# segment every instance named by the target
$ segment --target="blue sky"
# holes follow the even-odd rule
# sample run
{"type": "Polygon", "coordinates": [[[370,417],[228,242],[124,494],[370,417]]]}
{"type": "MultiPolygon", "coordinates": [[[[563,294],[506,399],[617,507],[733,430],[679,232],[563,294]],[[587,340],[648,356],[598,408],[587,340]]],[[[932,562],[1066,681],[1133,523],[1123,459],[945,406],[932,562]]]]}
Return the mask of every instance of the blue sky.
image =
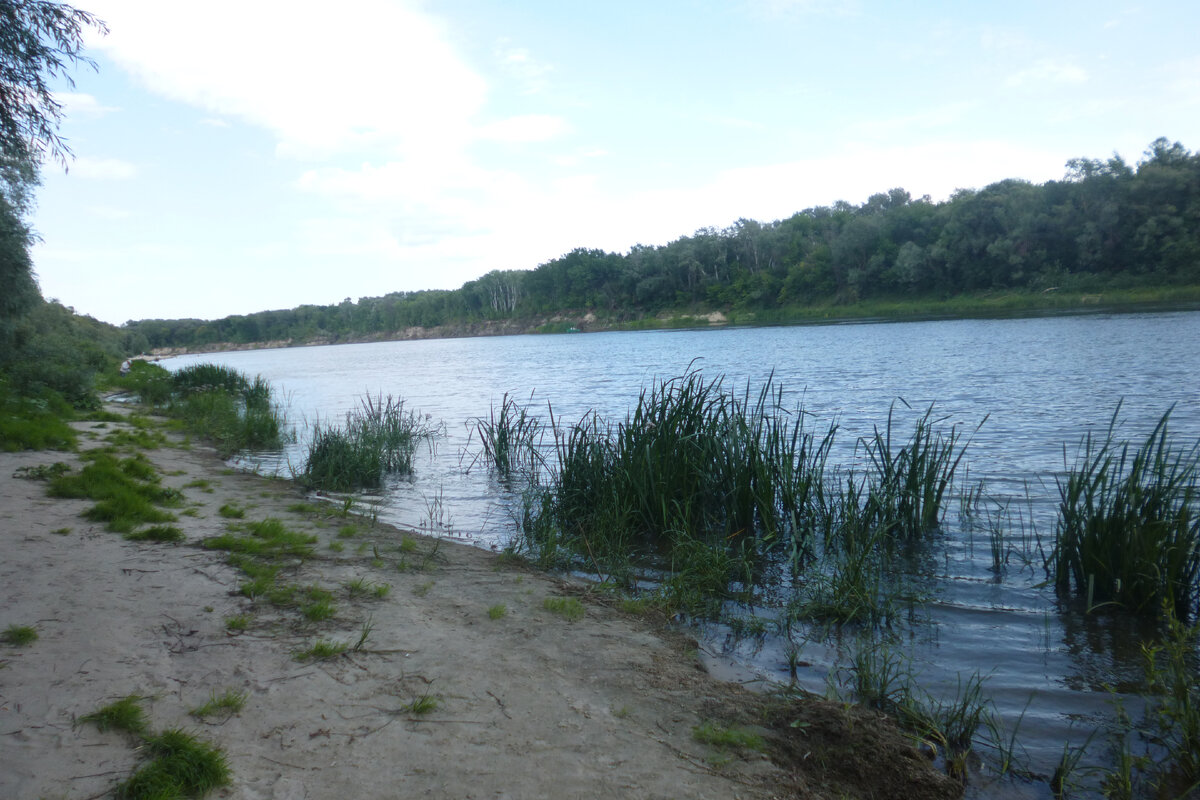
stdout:
{"type": "Polygon", "coordinates": [[[636,244],[662,244],[703,227],[726,227],[742,216],[766,222],[839,200],[855,203],[896,186],[938,199],[1011,176],[1039,182],[1062,177],[1070,157],[1108,158],[1115,150],[1133,164],[1159,135],[1200,149],[1200,4],[1188,2],[873,2],[869,0],[715,0],[604,3],[364,0],[329,3],[213,0],[199,5],[163,0],[79,0],[110,25],[109,36],[88,38],[100,71],[80,69],[61,95],[69,116],[62,129],[77,156],[68,173],[47,164],[33,224],[43,239],[33,254],[43,294],[103,320],[221,316],[419,289],[454,288],[493,269],[532,268],[577,246],[624,252],[636,244]]]}

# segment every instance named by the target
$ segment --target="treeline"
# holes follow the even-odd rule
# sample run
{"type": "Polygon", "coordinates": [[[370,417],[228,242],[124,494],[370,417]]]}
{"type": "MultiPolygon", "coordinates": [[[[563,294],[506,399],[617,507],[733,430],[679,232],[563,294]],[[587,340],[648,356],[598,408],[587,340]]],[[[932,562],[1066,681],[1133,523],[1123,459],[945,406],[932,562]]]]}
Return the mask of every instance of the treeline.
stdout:
{"type": "Polygon", "coordinates": [[[808,209],[770,224],[741,219],[725,229],[703,229],[662,246],[637,245],[625,254],[580,248],[531,270],[494,271],[455,290],[392,293],[387,296],[210,320],[142,320],[125,326],[151,347],[314,339],[346,340],[421,328],[593,313],[606,321],[628,321],[669,312],[687,315],[709,311],[768,312],[778,320],[790,309],[879,299],[940,298],[988,291],[1127,288],[1200,283],[1200,155],[1160,137],[1134,167],[1117,155],[1105,161],[1084,158],[1069,160],[1065,179],[1039,185],[1011,178],[980,189],[963,189],[939,204],[898,189],[874,195],[858,206],[843,202],[808,209]]]}

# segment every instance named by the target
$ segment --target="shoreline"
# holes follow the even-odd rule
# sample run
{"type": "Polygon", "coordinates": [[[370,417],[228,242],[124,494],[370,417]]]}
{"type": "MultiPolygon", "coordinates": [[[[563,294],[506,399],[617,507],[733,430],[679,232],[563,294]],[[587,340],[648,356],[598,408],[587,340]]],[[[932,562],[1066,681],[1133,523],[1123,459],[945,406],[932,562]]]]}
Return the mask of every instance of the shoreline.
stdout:
{"type": "Polygon", "coordinates": [[[881,302],[843,306],[808,307],[784,312],[768,311],[726,311],[665,312],[656,316],[629,320],[600,319],[593,313],[565,312],[549,317],[531,319],[469,322],[358,335],[337,336],[321,335],[298,340],[292,338],[249,342],[215,342],[197,346],[158,347],[136,357],[155,361],[176,356],[270,349],[384,342],[525,335],[692,330],[717,330],[733,328],[782,327],[987,319],[1018,319],[1100,314],[1163,313],[1200,310],[1200,287],[1182,287],[1177,295],[1165,300],[1150,290],[1147,297],[1136,291],[1102,293],[1073,292],[1060,294],[979,296],[945,300],[881,302]]]}
{"type": "MultiPolygon", "coordinates": [[[[210,796],[260,798],[416,796],[761,798],[791,796],[955,797],[962,787],[939,773],[882,716],[817,699],[779,701],[707,675],[691,638],[667,627],[664,620],[624,613],[611,596],[469,546],[431,539],[305,501],[292,482],[229,471],[211,449],[170,435],[164,445],[144,451],[167,485],[184,493],[184,505],[173,510],[186,541],[179,546],[127,540],[80,516],[91,501],[48,498],[43,482],[16,477],[19,468],[65,462],[78,469],[78,454],[46,451],[0,454],[0,496],[7,520],[0,527],[0,626],[31,625],[39,639],[22,647],[0,645],[0,795],[14,797],[103,797],[141,762],[127,735],[77,723],[78,718],[127,695],[138,695],[154,730],[182,727],[226,751],[233,783],[210,796]],[[302,535],[317,537],[311,557],[285,560],[281,570],[298,590],[326,592],[335,610],[328,619],[308,620],[294,606],[249,599],[238,590],[246,578],[221,551],[196,546],[243,523],[218,511],[224,506],[245,510],[244,521],[275,519],[302,535]],[[762,748],[726,748],[699,740],[695,730],[703,724],[752,730],[766,741],[762,748]],[[227,690],[246,694],[243,712],[199,719],[188,712],[227,690]],[[362,636],[366,646],[323,660],[296,657],[316,641],[350,643],[362,636]],[[582,616],[574,620],[551,608],[557,599],[581,601],[582,616]],[[837,758],[807,759],[820,746],[837,758]],[[415,710],[422,699],[434,703],[426,714],[415,710]],[[249,618],[240,632],[229,620],[249,618]]],[[[80,451],[105,445],[126,423],[80,422],[80,451]]]]}

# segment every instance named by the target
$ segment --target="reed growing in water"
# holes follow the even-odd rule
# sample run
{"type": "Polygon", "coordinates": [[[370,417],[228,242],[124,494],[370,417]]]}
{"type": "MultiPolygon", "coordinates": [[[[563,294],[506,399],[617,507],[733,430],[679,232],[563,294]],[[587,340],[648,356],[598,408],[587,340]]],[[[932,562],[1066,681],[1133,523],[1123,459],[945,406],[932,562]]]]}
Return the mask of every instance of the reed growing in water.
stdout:
{"type": "Polygon", "coordinates": [[[619,424],[608,423],[592,412],[570,427],[551,421],[556,455],[543,484],[535,486],[526,512],[525,541],[537,553],[573,554],[603,573],[627,575],[626,567],[635,555],[658,557],[681,573],[703,575],[706,588],[725,587],[732,581],[746,583],[747,565],[763,553],[809,537],[821,501],[823,464],[833,440],[833,427],[821,440],[804,430],[804,413],[783,408],[783,391],[769,380],[757,395],[728,393],[719,379],[707,380],[695,370],[643,390],[634,409],[619,424]]]}
{"type": "Polygon", "coordinates": [[[1054,546],[1045,566],[1060,593],[1086,598],[1089,608],[1112,604],[1133,612],[1153,614],[1165,607],[1182,620],[1192,619],[1200,610],[1200,441],[1185,449],[1174,445],[1168,434],[1169,409],[1140,447],[1113,441],[1119,406],[1103,438],[1088,434],[1080,445],[1073,468],[1058,483],[1060,499],[1054,546]]]}
{"type": "Polygon", "coordinates": [[[413,458],[417,445],[434,437],[436,430],[412,411],[405,411],[403,400],[390,396],[373,398],[369,395],[360,399],[360,406],[347,411],[343,427],[318,421],[314,426],[303,469],[296,477],[305,487],[337,491],[350,491],[381,486],[387,474],[411,474],[413,458]]]}

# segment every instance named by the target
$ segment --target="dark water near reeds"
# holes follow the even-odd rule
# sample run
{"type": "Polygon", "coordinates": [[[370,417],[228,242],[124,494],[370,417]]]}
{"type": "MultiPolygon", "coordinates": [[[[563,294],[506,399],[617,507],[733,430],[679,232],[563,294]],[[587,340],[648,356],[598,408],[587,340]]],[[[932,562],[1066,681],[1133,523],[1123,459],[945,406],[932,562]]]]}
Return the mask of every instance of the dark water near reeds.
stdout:
{"type": "MultiPolygon", "coordinates": [[[[773,377],[787,392],[785,406],[800,405],[813,417],[809,430],[823,432],[833,420],[840,426],[831,462],[847,464],[856,458],[854,442],[885,423],[894,404],[897,429],[906,436],[917,416],[934,403],[935,416],[969,434],[985,419],[966,452],[963,487],[986,484],[976,521],[1005,512],[1004,567],[997,573],[988,532],[960,522],[958,499],[949,501],[944,536],[924,556],[920,569],[929,578],[930,595],[901,633],[925,687],[953,692],[958,679],[978,670],[1006,725],[1021,724],[1017,738],[1035,772],[1051,773],[1066,741],[1081,743],[1111,714],[1109,686],[1135,691],[1140,677],[1139,631],[1120,617],[1084,614],[1061,606],[1044,582],[1041,548],[1051,546],[1057,476],[1087,430],[1104,433],[1120,401],[1118,438],[1140,442],[1173,404],[1170,427],[1177,442],[1188,445],[1200,438],[1200,311],[1008,320],[939,321],[721,330],[484,338],[363,344],[180,357],[166,364],[172,368],[206,360],[267,378],[289,403],[292,422],[337,419],[365,393],[396,395],[446,429],[434,449],[420,453],[414,478],[393,482],[380,500],[382,519],[500,548],[511,537],[516,500],[479,465],[469,469],[479,448],[469,442],[473,422],[510,393],[571,423],[593,408],[616,422],[635,404],[642,386],[684,373],[693,361],[708,378],[724,374],[726,387],[739,392],[773,377]]],[[[771,636],[736,640],[720,625],[704,628],[708,647],[751,673],[786,682],[786,660],[781,644],[771,636]]],[[[831,671],[844,662],[850,642],[814,633],[802,652],[801,683],[822,692],[831,671]]],[[[1047,796],[1045,784],[1003,783],[984,790],[987,796],[1047,796]]],[[[264,470],[300,467],[302,443],[264,460],[264,470]]],[[[1103,745],[1092,745],[1093,759],[1103,760],[1103,745]]]]}

